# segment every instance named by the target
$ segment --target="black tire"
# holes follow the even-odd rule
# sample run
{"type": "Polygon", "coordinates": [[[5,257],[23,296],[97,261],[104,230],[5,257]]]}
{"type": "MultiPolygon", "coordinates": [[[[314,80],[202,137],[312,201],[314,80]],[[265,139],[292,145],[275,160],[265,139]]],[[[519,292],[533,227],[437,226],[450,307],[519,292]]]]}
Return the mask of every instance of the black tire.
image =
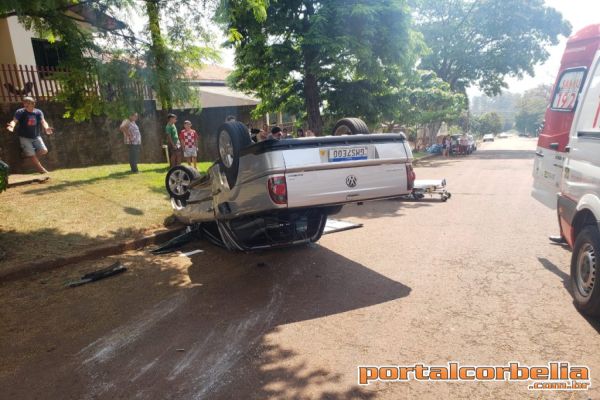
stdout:
{"type": "Polygon", "coordinates": [[[165,182],[166,189],[170,197],[181,201],[188,200],[190,193],[189,187],[192,181],[200,177],[199,171],[183,165],[179,165],[171,168],[166,175],[165,182]]]}
{"type": "Polygon", "coordinates": [[[225,173],[230,188],[234,187],[236,183],[239,170],[239,165],[240,151],[253,143],[248,130],[244,124],[236,121],[224,123],[219,129],[217,135],[217,148],[219,156],[219,161],[220,167],[225,173]]]}
{"type": "Polygon", "coordinates": [[[571,264],[571,284],[574,303],[577,309],[582,313],[591,316],[600,316],[600,232],[596,226],[591,225],[585,227],[577,236],[573,249],[571,264]]]}
{"type": "Polygon", "coordinates": [[[353,135],[362,134],[370,134],[368,127],[365,122],[358,118],[343,118],[338,121],[333,128],[332,135],[335,136],[345,135],[349,134],[353,135]]]}

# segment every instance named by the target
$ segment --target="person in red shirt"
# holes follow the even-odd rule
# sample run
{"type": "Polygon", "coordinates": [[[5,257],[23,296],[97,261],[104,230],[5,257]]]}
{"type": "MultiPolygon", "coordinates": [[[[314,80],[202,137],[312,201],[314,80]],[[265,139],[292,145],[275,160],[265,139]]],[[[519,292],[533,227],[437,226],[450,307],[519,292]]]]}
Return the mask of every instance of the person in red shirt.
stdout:
{"type": "Polygon", "coordinates": [[[190,166],[193,165],[193,167],[197,169],[197,159],[198,139],[198,135],[196,131],[192,129],[192,125],[191,122],[186,120],[184,123],[184,129],[179,133],[179,137],[183,150],[183,156],[190,166]]]}

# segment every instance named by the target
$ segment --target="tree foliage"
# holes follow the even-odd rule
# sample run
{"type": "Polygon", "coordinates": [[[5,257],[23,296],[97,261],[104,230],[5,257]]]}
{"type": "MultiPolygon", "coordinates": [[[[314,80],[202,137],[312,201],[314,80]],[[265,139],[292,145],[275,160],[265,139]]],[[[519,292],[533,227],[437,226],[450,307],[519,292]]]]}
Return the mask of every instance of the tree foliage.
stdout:
{"type": "Polygon", "coordinates": [[[496,134],[502,131],[503,123],[501,117],[495,112],[491,112],[482,115],[478,117],[473,117],[471,123],[471,128],[473,132],[481,134],[496,134]]]}
{"type": "MultiPolygon", "coordinates": [[[[163,109],[168,109],[177,104],[199,104],[198,94],[187,84],[186,69],[219,59],[218,51],[206,23],[205,13],[211,13],[207,7],[215,6],[217,0],[200,2],[193,0],[35,0],[22,1],[0,0],[0,16],[17,16],[25,26],[51,41],[60,41],[65,56],[59,65],[68,72],[54,75],[61,83],[60,99],[68,108],[65,116],[80,120],[88,119],[93,115],[106,114],[114,118],[122,118],[134,109],[141,110],[143,97],[139,88],[149,85],[163,109]],[[85,7],[103,18],[114,18],[118,15],[124,16],[123,20],[129,20],[140,11],[148,22],[146,32],[136,34],[127,24],[111,29],[103,28],[101,23],[90,30],[82,26],[69,11],[78,6],[85,7]],[[98,82],[99,90],[91,89],[98,82]]],[[[265,9],[266,0],[239,0],[239,4],[245,4],[258,15],[265,9]]]]}
{"type": "Polygon", "coordinates": [[[256,112],[279,111],[306,113],[309,128],[322,133],[322,110],[329,114],[346,113],[373,121],[383,113],[387,115],[398,96],[394,92],[399,86],[404,71],[414,64],[419,47],[417,35],[409,29],[410,23],[409,10],[404,0],[384,0],[373,2],[334,0],[317,1],[311,0],[271,0],[267,9],[265,22],[260,23],[237,1],[224,1],[220,14],[229,31],[236,31],[232,44],[236,51],[236,69],[232,77],[232,84],[238,89],[256,94],[262,101],[256,112]]]}
{"type": "Polygon", "coordinates": [[[449,83],[454,91],[464,92],[468,86],[475,85],[489,95],[499,94],[503,88],[507,87],[505,80],[507,76],[523,77],[525,73],[532,76],[534,64],[545,61],[549,55],[545,46],[557,44],[560,35],[569,35],[571,29],[569,24],[558,11],[545,5],[543,0],[414,0],[416,29],[421,32],[431,52],[422,59],[421,68],[434,70],[440,78],[449,83]]]}
{"type": "Polygon", "coordinates": [[[521,132],[529,134],[536,134],[543,123],[545,111],[548,105],[551,92],[551,87],[547,85],[542,85],[527,91],[524,93],[522,98],[518,105],[518,111],[515,120],[515,127],[521,132]]]}

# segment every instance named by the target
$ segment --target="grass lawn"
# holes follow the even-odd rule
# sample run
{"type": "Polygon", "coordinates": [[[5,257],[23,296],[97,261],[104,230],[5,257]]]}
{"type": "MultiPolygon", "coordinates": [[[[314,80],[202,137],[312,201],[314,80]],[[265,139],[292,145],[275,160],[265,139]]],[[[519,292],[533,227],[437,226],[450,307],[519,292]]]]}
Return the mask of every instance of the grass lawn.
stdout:
{"type": "Polygon", "coordinates": [[[424,152],[414,152],[412,153],[415,160],[423,157],[429,154],[430,153],[424,152]]]}
{"type": "MultiPolygon", "coordinates": [[[[0,194],[0,255],[4,250],[5,254],[0,260],[0,267],[9,263],[21,262],[62,255],[113,240],[134,237],[149,229],[161,227],[172,213],[164,185],[165,176],[168,169],[165,164],[139,164],[140,174],[129,173],[129,165],[122,164],[51,171],[49,182],[14,187],[0,194]]],[[[198,163],[199,170],[205,171],[212,163],[198,163]]]]}

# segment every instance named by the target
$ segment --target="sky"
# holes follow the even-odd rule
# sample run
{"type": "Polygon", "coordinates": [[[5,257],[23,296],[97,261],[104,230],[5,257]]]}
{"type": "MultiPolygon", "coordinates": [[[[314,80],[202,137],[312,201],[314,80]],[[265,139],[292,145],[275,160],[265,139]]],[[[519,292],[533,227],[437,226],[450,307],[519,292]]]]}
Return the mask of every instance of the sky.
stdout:
{"type": "MultiPolygon", "coordinates": [[[[568,20],[572,26],[572,34],[589,25],[600,23],[600,0],[546,0],[545,3],[562,13],[564,19],[568,20]]],[[[535,67],[535,77],[526,76],[521,80],[514,78],[508,78],[509,91],[521,93],[527,90],[542,84],[553,85],[560,66],[560,61],[566,44],[567,38],[562,38],[559,44],[548,48],[550,55],[549,59],[544,63],[535,67]]],[[[468,90],[469,97],[481,94],[475,87],[468,90]]]]}

